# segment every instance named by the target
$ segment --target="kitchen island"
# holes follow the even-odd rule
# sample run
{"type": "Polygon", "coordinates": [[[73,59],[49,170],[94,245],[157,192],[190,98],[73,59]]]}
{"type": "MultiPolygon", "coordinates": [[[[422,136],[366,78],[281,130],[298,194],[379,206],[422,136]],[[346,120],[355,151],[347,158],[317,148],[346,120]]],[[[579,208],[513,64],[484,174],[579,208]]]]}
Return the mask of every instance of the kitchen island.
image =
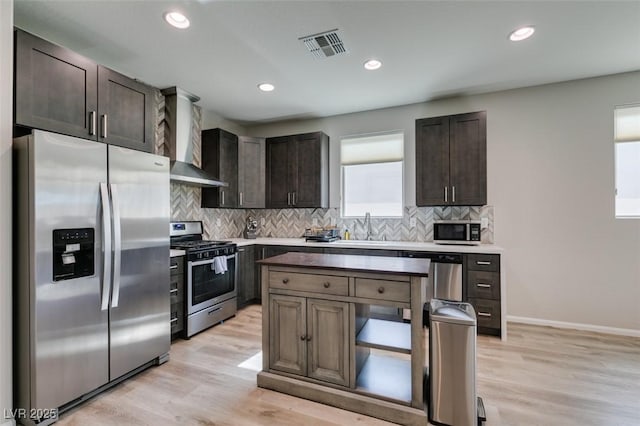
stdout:
{"type": "Polygon", "coordinates": [[[259,261],[262,275],[262,322],[263,370],[257,375],[258,386],[398,423],[421,425],[427,424],[424,401],[425,336],[422,318],[430,261],[422,259],[290,252],[259,261]],[[395,322],[371,318],[369,312],[371,305],[388,306],[410,310],[410,322],[395,322]]]}

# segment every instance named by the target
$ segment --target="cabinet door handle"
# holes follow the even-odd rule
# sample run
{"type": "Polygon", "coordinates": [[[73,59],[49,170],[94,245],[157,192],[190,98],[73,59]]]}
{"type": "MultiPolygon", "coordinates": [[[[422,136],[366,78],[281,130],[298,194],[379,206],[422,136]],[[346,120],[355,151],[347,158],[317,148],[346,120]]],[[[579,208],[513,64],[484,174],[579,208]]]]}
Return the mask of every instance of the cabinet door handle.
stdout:
{"type": "Polygon", "coordinates": [[[174,323],[178,321],[178,320],[177,316],[176,318],[171,319],[171,321],[169,322],[174,323]]]}
{"type": "Polygon", "coordinates": [[[95,111],[91,111],[90,114],[90,123],[89,135],[94,136],[96,135],[96,113],[95,111]]]}
{"type": "Polygon", "coordinates": [[[298,193],[294,192],[292,194],[292,204],[295,206],[297,204],[296,201],[296,194],[298,193]]]}
{"type": "Polygon", "coordinates": [[[455,203],[455,186],[452,186],[452,202],[455,203]]]}
{"type": "Polygon", "coordinates": [[[377,291],[378,291],[379,294],[383,294],[385,290],[384,287],[379,287],[377,291]]]}
{"type": "Polygon", "coordinates": [[[283,284],[287,284],[289,281],[289,279],[288,278],[284,278],[282,281],[283,284]]]}
{"type": "Polygon", "coordinates": [[[326,282],[322,285],[324,285],[324,288],[329,288],[330,286],[330,282],[326,282]]]}
{"type": "Polygon", "coordinates": [[[291,194],[292,193],[288,192],[287,197],[287,205],[290,206],[291,204],[291,194]]]}
{"type": "Polygon", "coordinates": [[[476,264],[479,265],[491,265],[491,262],[489,261],[476,261],[476,264]]]}
{"type": "Polygon", "coordinates": [[[178,265],[177,264],[175,265],[171,265],[169,269],[172,270],[178,269],[178,265]]]}
{"type": "Polygon", "coordinates": [[[482,288],[491,288],[491,285],[490,284],[478,283],[477,282],[476,286],[482,288]]]}
{"type": "Polygon", "coordinates": [[[108,118],[107,114],[103,114],[102,117],[102,138],[105,138],[106,140],[108,133],[107,129],[108,127],[108,118]]]}
{"type": "Polygon", "coordinates": [[[242,206],[243,204],[243,192],[240,192],[239,195],[239,205],[242,206]]]}
{"type": "Polygon", "coordinates": [[[221,205],[224,205],[225,203],[225,193],[222,189],[220,192],[221,192],[221,205]]]}
{"type": "Polygon", "coordinates": [[[444,188],[444,202],[447,203],[448,201],[448,188],[446,185],[444,188]]]}
{"type": "Polygon", "coordinates": [[[486,317],[490,318],[492,315],[489,313],[482,312],[478,312],[477,315],[481,317],[486,317]]]}
{"type": "Polygon", "coordinates": [[[171,291],[170,289],[170,294],[176,294],[178,293],[178,289],[172,289],[171,291]]]}

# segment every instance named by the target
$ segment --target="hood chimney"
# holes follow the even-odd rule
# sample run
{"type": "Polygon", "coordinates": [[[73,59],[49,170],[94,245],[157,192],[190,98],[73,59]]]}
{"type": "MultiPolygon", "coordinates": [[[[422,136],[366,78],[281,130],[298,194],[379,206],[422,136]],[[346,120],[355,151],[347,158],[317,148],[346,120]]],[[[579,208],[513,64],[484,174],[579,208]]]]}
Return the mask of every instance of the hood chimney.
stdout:
{"type": "Polygon", "coordinates": [[[192,127],[192,103],[199,101],[199,97],[176,87],[162,89],[161,93],[165,96],[165,117],[168,131],[166,135],[169,147],[169,154],[171,162],[170,177],[171,181],[188,185],[202,187],[213,187],[228,186],[228,184],[208,174],[192,164],[193,158],[192,127]]]}

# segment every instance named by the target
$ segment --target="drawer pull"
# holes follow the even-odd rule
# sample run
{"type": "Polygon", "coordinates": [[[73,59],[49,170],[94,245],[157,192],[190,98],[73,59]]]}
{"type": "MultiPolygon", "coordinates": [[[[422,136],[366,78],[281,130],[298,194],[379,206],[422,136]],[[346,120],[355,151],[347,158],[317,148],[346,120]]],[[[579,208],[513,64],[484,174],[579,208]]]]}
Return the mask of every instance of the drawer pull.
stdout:
{"type": "Polygon", "coordinates": [[[379,287],[378,289],[378,293],[381,294],[383,294],[385,290],[384,287],[379,287]]]}
{"type": "Polygon", "coordinates": [[[323,284],[324,288],[329,288],[330,286],[330,282],[326,282],[323,284]]]}
{"type": "Polygon", "coordinates": [[[178,289],[172,289],[171,291],[170,289],[170,294],[176,294],[178,293],[178,289]]]}
{"type": "Polygon", "coordinates": [[[289,281],[289,279],[288,278],[284,278],[282,281],[283,284],[287,284],[289,281]]]}
{"type": "Polygon", "coordinates": [[[176,318],[171,319],[171,321],[169,322],[174,323],[178,321],[178,320],[177,316],[176,318]]]}
{"type": "Polygon", "coordinates": [[[481,317],[485,317],[489,318],[493,316],[489,313],[482,312],[478,312],[478,314],[477,315],[481,317]]]}
{"type": "Polygon", "coordinates": [[[168,269],[173,270],[178,269],[178,265],[177,264],[175,265],[170,266],[170,268],[168,269]]]}
{"type": "Polygon", "coordinates": [[[491,288],[491,285],[490,284],[478,283],[477,282],[477,287],[484,288],[491,288]]]}
{"type": "Polygon", "coordinates": [[[492,264],[491,263],[490,261],[476,261],[476,264],[479,265],[484,265],[488,266],[492,264]]]}

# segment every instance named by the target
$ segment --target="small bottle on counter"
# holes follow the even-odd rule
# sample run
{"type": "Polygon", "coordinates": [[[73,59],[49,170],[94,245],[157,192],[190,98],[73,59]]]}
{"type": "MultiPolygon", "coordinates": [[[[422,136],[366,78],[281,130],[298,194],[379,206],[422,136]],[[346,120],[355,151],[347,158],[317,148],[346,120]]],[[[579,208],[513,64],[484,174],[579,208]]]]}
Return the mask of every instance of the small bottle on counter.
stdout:
{"type": "Polygon", "coordinates": [[[350,238],[350,233],[348,229],[345,229],[344,236],[344,240],[349,240],[350,238]]]}

